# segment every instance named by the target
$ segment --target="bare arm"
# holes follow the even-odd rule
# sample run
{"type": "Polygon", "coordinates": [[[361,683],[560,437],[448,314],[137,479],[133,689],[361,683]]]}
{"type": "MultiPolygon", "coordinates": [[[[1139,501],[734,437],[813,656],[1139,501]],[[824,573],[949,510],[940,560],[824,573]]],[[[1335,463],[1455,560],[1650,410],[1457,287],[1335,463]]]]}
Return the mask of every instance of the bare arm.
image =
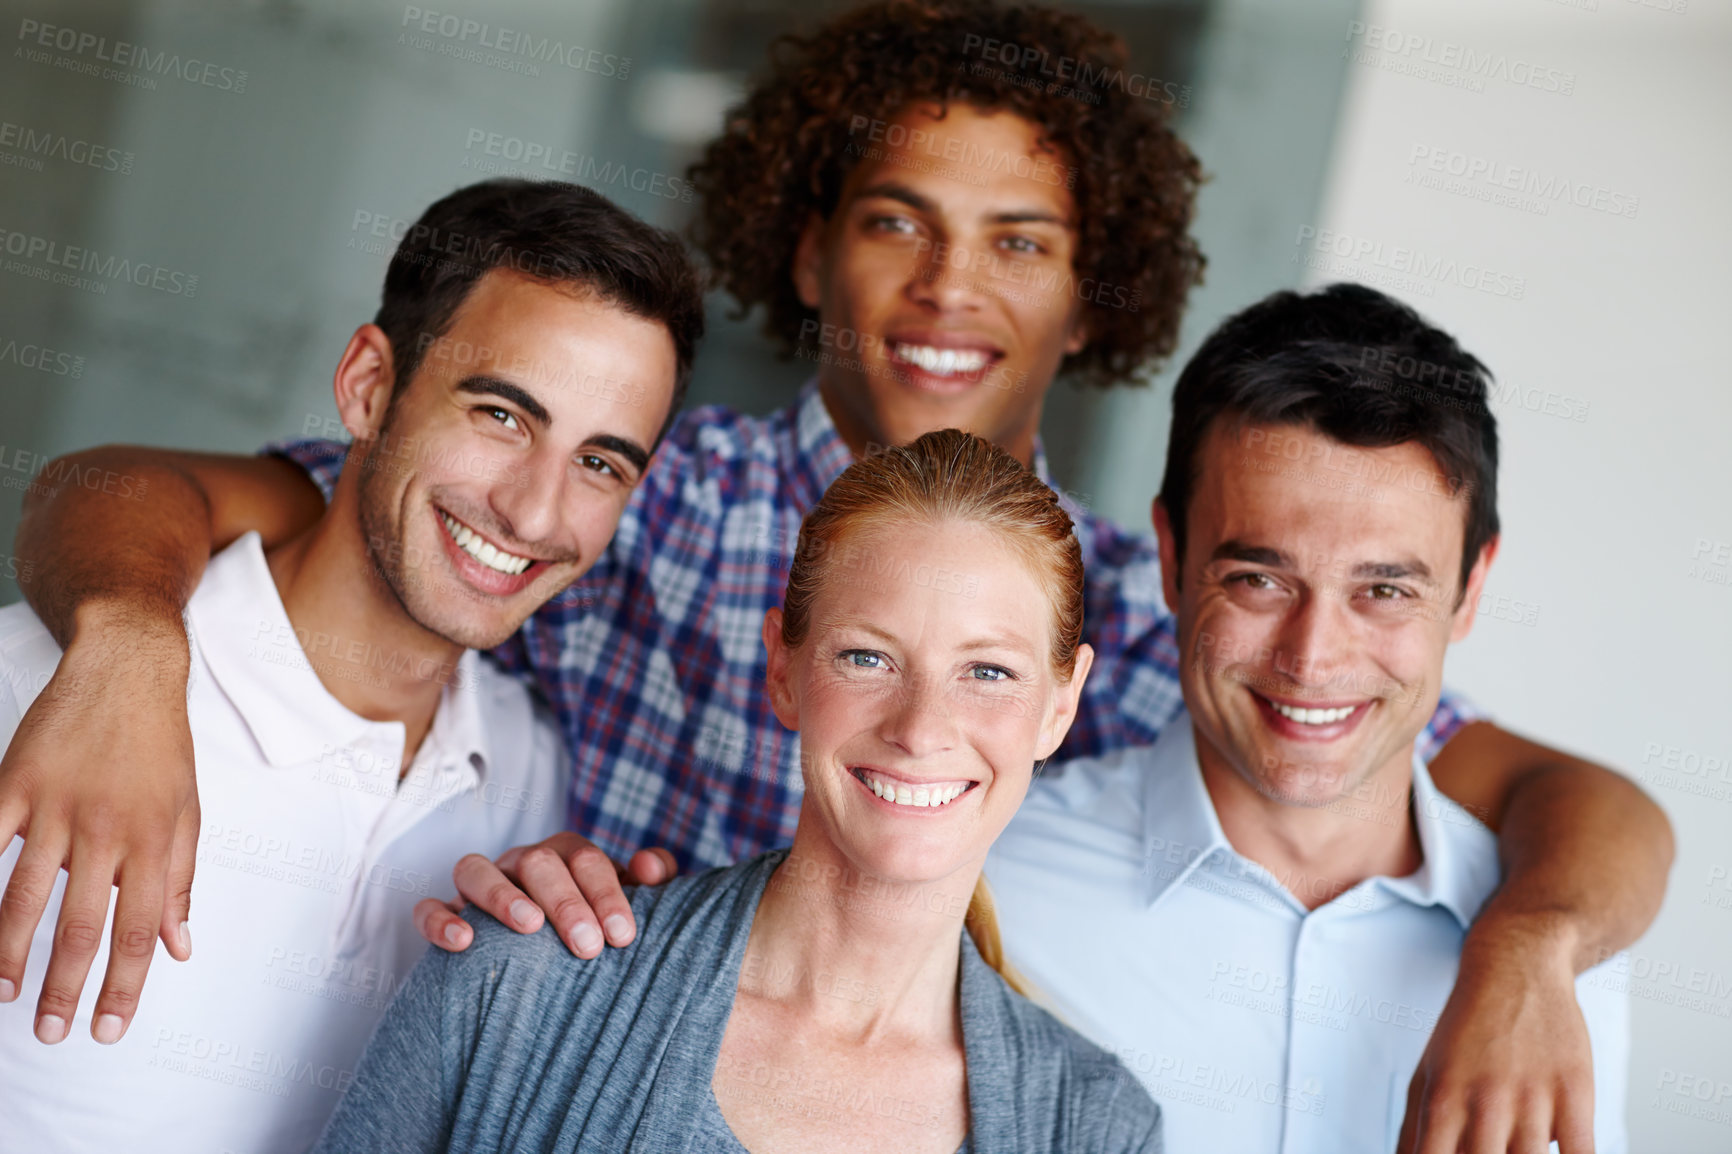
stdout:
{"type": "Polygon", "coordinates": [[[314,522],[325,508],[321,494],[302,470],[281,458],[228,456],[107,445],[59,459],[43,471],[41,484],[27,494],[16,542],[17,557],[54,580],[28,583],[23,590],[33,609],[64,648],[72,643],[77,609],[84,605],[110,602],[165,620],[178,620],[211,555],[249,530],[259,530],[267,548],[293,536],[314,522]]]}
{"type": "Polygon", "coordinates": [[[0,763],[0,839],[22,834],[26,841],[0,904],[0,1001],[11,1001],[22,990],[28,949],[60,869],[69,873],[34,1029],[50,1044],[66,1036],[107,917],[110,889],[118,885],[108,971],[96,1006],[93,1032],[99,1041],[118,1041],[133,1017],[158,936],[177,960],[191,952],[187,924],[199,820],[185,693],[189,654],[180,615],[215,545],[256,527],[269,543],[289,537],[316,519],[324,501],[299,468],[279,460],[108,447],[63,457],[45,468],[27,497],[15,551],[41,579],[24,583],[26,597],[65,651],[52,679],[25,714],[0,763]]]}
{"type": "Polygon", "coordinates": [[[1574,976],[1635,941],[1658,913],[1674,851],[1672,831],[1664,813],[1639,787],[1609,770],[1534,743],[1485,723],[1474,723],[1450,740],[1430,768],[1439,788],[1497,830],[1505,880],[1466,936],[1456,985],[1411,1084],[1400,1151],[1540,1149],[1555,1136],[1564,1154],[1593,1150],[1592,1064],[1586,1025],[1575,999],[1574,976]]]}

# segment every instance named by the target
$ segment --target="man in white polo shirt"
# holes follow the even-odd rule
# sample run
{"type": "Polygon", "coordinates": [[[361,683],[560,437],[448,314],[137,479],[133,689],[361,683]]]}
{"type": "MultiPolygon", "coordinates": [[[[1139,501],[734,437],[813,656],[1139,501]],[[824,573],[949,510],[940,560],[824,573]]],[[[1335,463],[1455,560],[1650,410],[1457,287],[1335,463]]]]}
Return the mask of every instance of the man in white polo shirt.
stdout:
{"type": "MultiPolygon", "coordinates": [[[[1414,743],[1437,701],[1447,645],[1467,635],[1497,545],[1497,438],[1483,365],[1404,306],[1366,287],[1339,285],[1308,296],[1280,292],[1223,323],[1189,362],[1176,387],[1165,480],[1155,513],[1165,597],[1176,613],[1185,712],[1152,746],[1070,764],[1062,777],[1039,781],[987,860],[1008,955],[1067,1021],[1117,1053],[1161,1103],[1171,1154],[1385,1154],[1411,1141],[1410,1086],[1424,1089],[1423,1056],[1457,977],[1466,931],[1500,882],[1494,835],[1434,787],[1414,743]]],[[[1629,1014],[1618,984],[1578,976],[1577,1008],[1545,1026],[1567,1051],[1592,1042],[1593,1109],[1563,1116],[1518,1117],[1466,1102],[1463,1128],[1428,1135],[1425,1150],[1540,1150],[1555,1136],[1566,1154],[1623,1152],[1629,1014]]],[[[1592,942],[1555,954],[1534,937],[1535,963],[1569,978],[1605,956],[1592,942]]],[[[1512,1029],[1545,1010],[1526,1004],[1506,1007],[1512,1029]]]]}
{"type": "MultiPolygon", "coordinates": [[[[0,856],[0,878],[27,875],[56,891],[30,948],[27,995],[0,1007],[0,1148],[12,1150],[302,1151],[317,1138],[384,1008],[425,946],[410,914],[415,902],[439,891],[461,853],[498,853],[560,830],[569,767],[556,727],[520,682],[478,658],[587,568],[602,551],[676,404],[703,321],[698,281],[677,240],[578,186],[497,180],[457,191],[429,209],[393,256],[378,317],[352,335],[334,376],[337,410],[357,441],[328,510],[310,529],[267,553],[250,533],[213,558],[188,606],[188,708],[203,811],[193,908],[199,947],[185,963],[160,966],[131,1023],[95,1010],[92,986],[72,1022],[52,1013],[29,1020],[56,935],[102,933],[62,918],[61,848],[25,838],[0,856]]],[[[61,653],[26,605],[0,610],[0,745],[8,743],[61,653]]]]}

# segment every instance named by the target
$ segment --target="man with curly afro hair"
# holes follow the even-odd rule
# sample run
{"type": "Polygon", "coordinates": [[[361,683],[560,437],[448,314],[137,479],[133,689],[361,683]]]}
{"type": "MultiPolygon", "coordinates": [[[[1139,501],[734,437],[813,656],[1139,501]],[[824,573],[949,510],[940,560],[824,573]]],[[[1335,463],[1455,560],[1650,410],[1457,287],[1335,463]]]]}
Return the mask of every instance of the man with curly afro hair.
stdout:
{"type": "MultiPolygon", "coordinates": [[[[1168,125],[1171,90],[1132,71],[1123,42],[1080,16],[1048,7],[969,0],[876,0],[772,45],[769,64],[690,175],[703,200],[694,235],[715,281],[783,347],[816,365],[795,403],[761,419],[710,406],[680,415],[626,506],[613,541],[568,596],[549,602],[499,654],[554,704],[574,760],[569,832],[494,864],[472,854],[455,871],[459,891],[509,925],[533,931],[547,909],[560,936],[583,957],[630,941],[635,929],[611,863],[648,844],[668,847],[680,868],[726,864],[790,842],[801,797],[800,749],[767,704],[761,621],[780,601],[803,516],[856,456],[948,426],[979,433],[1047,477],[1037,434],[1044,397],[1060,374],[1102,386],[1132,379],[1173,352],[1185,299],[1204,263],[1190,232],[1200,165],[1168,125]]],[[[1453,1092],[1500,1071],[1556,1072],[1576,1048],[1533,1053],[1534,1030],[1508,1031],[1510,1007],[1560,1006],[1551,958],[1620,933],[1658,903],[1644,879],[1664,874],[1665,820],[1634,803],[1608,772],[1508,734],[1445,693],[1418,741],[1439,789],[1501,830],[1504,907],[1535,915],[1469,936],[1460,983],[1421,1070],[1453,1092]],[[1578,908],[1580,892],[1612,895],[1594,912],[1578,908]]],[[[209,544],[258,528],[270,544],[311,518],[312,490],[280,460],[186,455],[156,456],[163,480],[146,501],[99,504],[75,489],[31,504],[43,568],[101,579],[33,584],[30,594],[62,601],[43,617],[67,620],[80,596],[118,597],[146,555],[175,558],[136,600],[156,620],[167,589],[189,588],[209,544]],[[103,560],[124,540],[126,566],[103,560]]],[[[1086,563],[1085,637],[1096,653],[1074,723],[1053,764],[1153,744],[1181,709],[1178,649],[1154,543],[1067,501],[1086,563]]],[[[923,582],[970,597],[970,574],[935,568],[889,571],[862,557],[860,579],[923,582]]],[[[304,441],[279,450],[328,492],[345,447],[304,441]]],[[[424,936],[444,949],[467,945],[469,926],[431,898],[418,913],[424,936]]],[[[639,881],[666,876],[667,858],[633,857],[639,881]]],[[[123,469],[148,472],[152,454],[125,449],[123,469]]]]}

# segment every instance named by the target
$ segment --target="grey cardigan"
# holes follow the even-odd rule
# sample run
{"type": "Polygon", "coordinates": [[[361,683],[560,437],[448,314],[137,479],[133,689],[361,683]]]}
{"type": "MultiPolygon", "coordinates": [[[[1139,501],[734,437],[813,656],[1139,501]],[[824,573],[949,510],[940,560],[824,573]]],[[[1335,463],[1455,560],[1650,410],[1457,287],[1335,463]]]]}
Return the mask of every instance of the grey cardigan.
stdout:
{"type": "MultiPolygon", "coordinates": [[[[685,1150],[706,1104],[756,907],[785,850],[630,893],[639,933],[633,944],[585,962],[571,955],[550,928],[522,936],[471,908],[475,940],[461,955],[430,949],[411,974],[375,1034],[316,1151],[621,1151],[662,1154],[685,1150]]],[[[973,1150],[978,1154],[1161,1154],[1160,1110],[1117,1060],[1015,993],[982,961],[966,932],[962,937],[960,996],[973,1150]]]]}

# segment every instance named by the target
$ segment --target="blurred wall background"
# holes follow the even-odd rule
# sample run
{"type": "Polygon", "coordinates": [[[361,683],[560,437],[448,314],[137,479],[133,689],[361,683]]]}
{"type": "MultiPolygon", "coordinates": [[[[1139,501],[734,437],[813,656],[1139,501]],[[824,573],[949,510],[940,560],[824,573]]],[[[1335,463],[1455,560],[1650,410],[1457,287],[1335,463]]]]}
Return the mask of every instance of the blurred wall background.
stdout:
{"type": "MultiPolygon", "coordinates": [[[[1695,0],[1101,0],[1072,6],[1125,35],[1140,71],[1178,83],[1177,121],[1211,175],[1198,209],[1209,279],[1192,297],[1180,359],[1221,317],[1278,287],[1354,278],[1399,295],[1454,332],[1500,376],[1505,542],[1475,633],[1454,655],[1451,681],[1512,727],[1620,767],[1640,779],[1671,813],[1681,845],[1666,912],[1630,957],[1637,1040],[1629,1095],[1636,1151],[1732,1150],[1732,451],[1732,381],[1721,349],[1732,239],[1722,211],[1732,184],[1732,7],[1695,0]]],[[[389,230],[453,187],[495,174],[575,175],[659,224],[684,225],[681,177],[774,36],[843,6],[799,0],[429,0],[245,0],[221,5],[153,0],[6,1],[0,119],[0,603],[16,599],[21,572],[9,546],[24,488],[54,454],[110,440],[237,451],[335,426],[329,376],[349,331],[372,316],[390,248],[389,230]],[[422,28],[427,13],[524,30],[584,48],[582,68],[527,60],[422,28]],[[86,248],[116,274],[53,279],[68,247],[86,248]]],[[[1140,389],[1083,392],[1061,382],[1049,396],[1044,431],[1058,481],[1089,505],[1140,528],[1162,470],[1171,367],[1140,389]]],[[[760,337],[716,299],[691,398],[764,412],[788,400],[810,366],[775,360],[760,337]]]]}

